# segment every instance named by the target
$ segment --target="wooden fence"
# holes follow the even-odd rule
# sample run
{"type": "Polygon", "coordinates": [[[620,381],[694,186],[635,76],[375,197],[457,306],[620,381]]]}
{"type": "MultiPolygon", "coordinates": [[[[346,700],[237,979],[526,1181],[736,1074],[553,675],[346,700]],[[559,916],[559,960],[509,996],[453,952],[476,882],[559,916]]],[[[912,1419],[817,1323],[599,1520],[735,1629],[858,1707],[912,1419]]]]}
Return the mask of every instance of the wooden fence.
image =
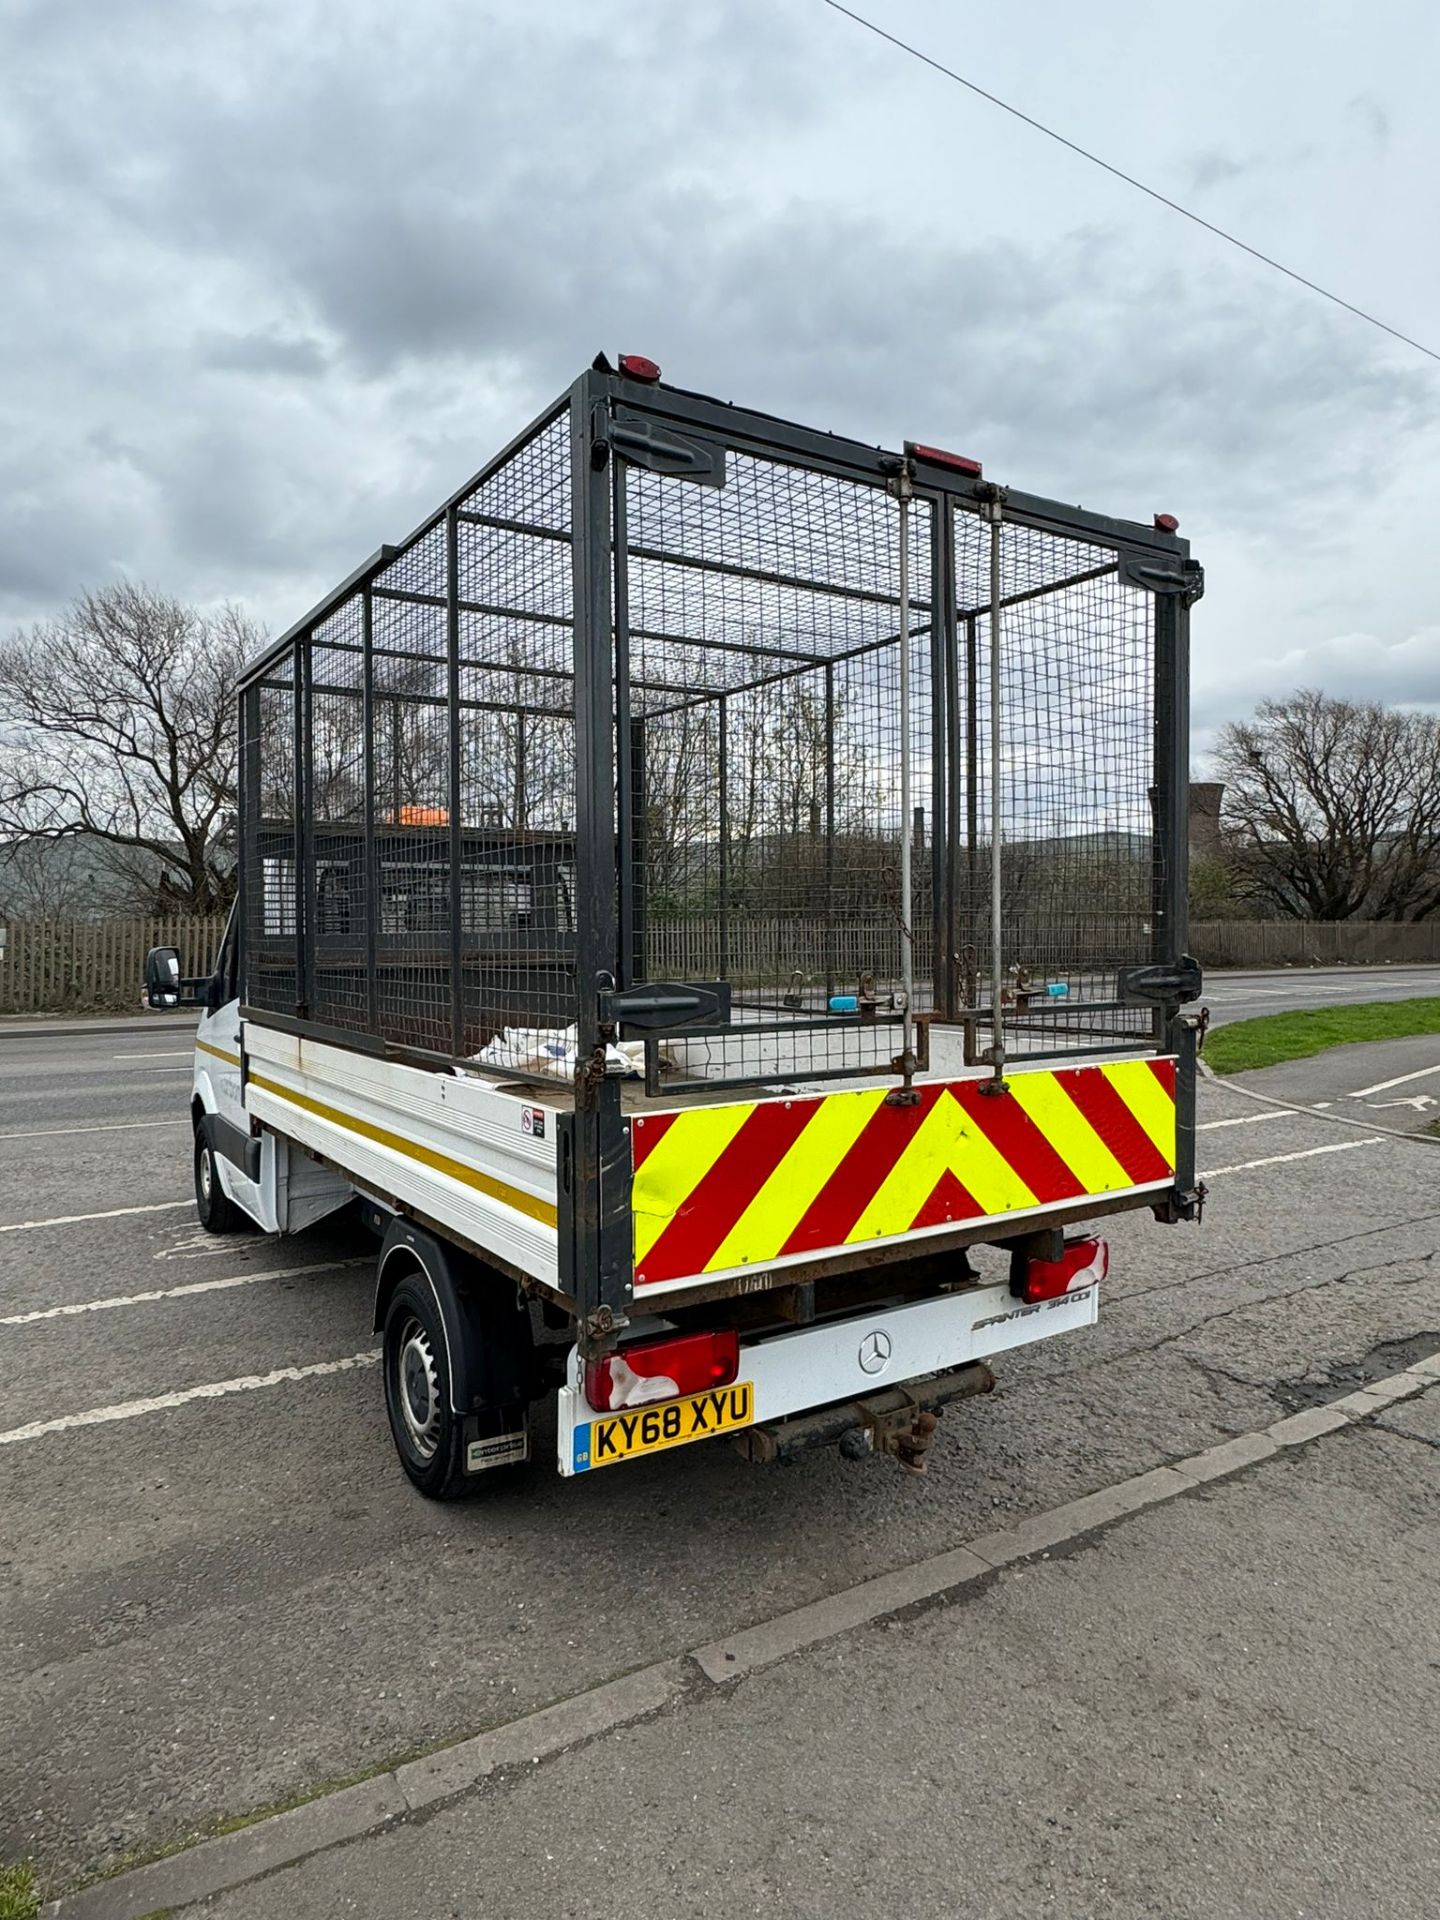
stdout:
{"type": "MultiPolygon", "coordinates": [[[[145,953],[153,946],[177,947],[183,973],[191,977],[209,971],[223,931],[223,916],[80,921],[0,923],[0,1014],[139,1009],[145,953]]],[[[869,969],[887,975],[894,959],[896,925],[891,915],[849,915],[836,928],[807,917],[736,916],[727,930],[723,957],[719,921],[708,916],[655,924],[648,934],[648,970],[652,977],[718,977],[723,970],[733,979],[782,979],[793,969],[813,977],[830,965],[847,982],[869,969]]],[[[1440,919],[1419,923],[1249,921],[1195,923],[1191,947],[1207,968],[1255,968],[1325,964],[1440,964],[1440,919]]],[[[1095,929],[1069,924],[1050,932],[1083,948],[1095,929]]]]}
{"type": "Polygon", "coordinates": [[[12,922],[0,925],[0,1014],[75,1011],[140,1011],[145,955],[152,946],[173,946],[179,951],[182,974],[193,977],[210,971],[223,932],[224,915],[95,920],[90,922],[12,922]]]}

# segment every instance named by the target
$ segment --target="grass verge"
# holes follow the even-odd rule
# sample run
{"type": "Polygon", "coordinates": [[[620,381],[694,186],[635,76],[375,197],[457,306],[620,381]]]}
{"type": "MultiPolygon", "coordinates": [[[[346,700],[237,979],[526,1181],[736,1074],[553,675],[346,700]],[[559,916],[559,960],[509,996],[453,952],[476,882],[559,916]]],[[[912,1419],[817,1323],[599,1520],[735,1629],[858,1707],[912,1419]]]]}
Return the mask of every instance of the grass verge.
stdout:
{"type": "Polygon", "coordinates": [[[33,1869],[27,1863],[9,1866],[0,1865],[0,1920],[34,1920],[39,1913],[40,1901],[39,1889],[33,1869]]]}
{"type": "Polygon", "coordinates": [[[1270,1015],[1216,1027],[1206,1039],[1205,1059],[1215,1072],[1224,1074],[1264,1067],[1316,1055],[1335,1046],[1440,1033],[1440,997],[1397,1001],[1370,1002],[1270,1015]]]}

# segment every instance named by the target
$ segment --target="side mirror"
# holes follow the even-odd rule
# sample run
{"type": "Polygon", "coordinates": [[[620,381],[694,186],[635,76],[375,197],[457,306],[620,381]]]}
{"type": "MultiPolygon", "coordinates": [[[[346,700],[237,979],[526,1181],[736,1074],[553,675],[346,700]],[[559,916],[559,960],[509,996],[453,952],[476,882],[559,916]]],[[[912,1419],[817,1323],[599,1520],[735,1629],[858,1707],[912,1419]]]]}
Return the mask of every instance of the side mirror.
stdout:
{"type": "Polygon", "coordinates": [[[181,977],[178,951],[172,948],[153,948],[146,954],[144,1002],[153,1010],[169,1010],[177,1008],[208,1005],[215,977],[185,978],[181,977]]]}
{"type": "Polygon", "coordinates": [[[148,950],[145,963],[145,996],[148,1006],[153,1009],[173,1009],[181,1004],[180,990],[181,986],[180,964],[177,949],[158,947],[148,950]]]}

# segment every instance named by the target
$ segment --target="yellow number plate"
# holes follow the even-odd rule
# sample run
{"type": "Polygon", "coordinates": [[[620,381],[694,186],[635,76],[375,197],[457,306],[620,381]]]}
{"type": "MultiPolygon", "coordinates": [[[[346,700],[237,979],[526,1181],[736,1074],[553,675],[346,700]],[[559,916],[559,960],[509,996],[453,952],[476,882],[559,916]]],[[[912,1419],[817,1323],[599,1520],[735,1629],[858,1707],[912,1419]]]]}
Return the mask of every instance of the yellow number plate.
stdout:
{"type": "Polygon", "coordinates": [[[615,1464],[625,1459],[753,1425],[753,1383],[740,1383],[596,1418],[574,1430],[574,1472],[615,1464]]]}

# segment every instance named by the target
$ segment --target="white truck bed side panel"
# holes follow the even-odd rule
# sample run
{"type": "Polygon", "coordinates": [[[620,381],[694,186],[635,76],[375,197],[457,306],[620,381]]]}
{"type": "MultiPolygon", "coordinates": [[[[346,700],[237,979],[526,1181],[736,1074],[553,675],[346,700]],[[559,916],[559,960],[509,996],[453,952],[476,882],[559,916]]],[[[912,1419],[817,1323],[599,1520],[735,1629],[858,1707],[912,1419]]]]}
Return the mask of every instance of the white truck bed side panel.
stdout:
{"type": "Polygon", "coordinates": [[[525,1130],[525,1114],[541,1111],[475,1080],[414,1068],[247,1023],[243,1036],[248,1062],[245,1107],[268,1126],[310,1148],[353,1176],[358,1184],[412,1206],[432,1221],[550,1285],[557,1285],[555,1116],[545,1111],[540,1135],[525,1130]]]}

